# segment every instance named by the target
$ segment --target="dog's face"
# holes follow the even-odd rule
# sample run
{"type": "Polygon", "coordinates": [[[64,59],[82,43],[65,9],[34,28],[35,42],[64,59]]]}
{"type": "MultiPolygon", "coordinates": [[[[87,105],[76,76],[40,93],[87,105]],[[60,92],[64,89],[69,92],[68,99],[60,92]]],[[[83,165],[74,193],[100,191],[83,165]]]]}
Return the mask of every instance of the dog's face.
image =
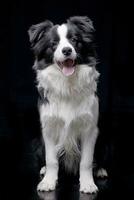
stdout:
{"type": "Polygon", "coordinates": [[[36,59],[36,69],[43,69],[53,63],[56,63],[56,65],[61,72],[66,76],[72,75],[76,69],[77,68],[77,64],[88,64],[93,65],[95,62],[95,54],[93,46],[92,37],[92,33],[94,29],[91,20],[87,17],[72,17],[67,20],[67,23],[60,25],[53,25],[53,23],[47,20],[46,21],[36,25],[33,25],[29,30],[29,34],[30,38],[31,46],[34,52],[36,59]]]}

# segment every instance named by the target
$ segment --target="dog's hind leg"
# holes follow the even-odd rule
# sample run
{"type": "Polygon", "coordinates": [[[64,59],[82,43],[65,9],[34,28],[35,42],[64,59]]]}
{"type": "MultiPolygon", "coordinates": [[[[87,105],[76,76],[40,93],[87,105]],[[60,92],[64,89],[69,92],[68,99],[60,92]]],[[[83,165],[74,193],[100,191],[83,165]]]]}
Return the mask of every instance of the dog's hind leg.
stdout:
{"type": "Polygon", "coordinates": [[[46,171],[46,166],[43,166],[40,170],[40,176],[42,179],[45,175],[46,171]]]}
{"type": "Polygon", "coordinates": [[[97,170],[96,177],[99,178],[108,178],[108,174],[106,170],[107,169],[101,168],[97,170]]]}

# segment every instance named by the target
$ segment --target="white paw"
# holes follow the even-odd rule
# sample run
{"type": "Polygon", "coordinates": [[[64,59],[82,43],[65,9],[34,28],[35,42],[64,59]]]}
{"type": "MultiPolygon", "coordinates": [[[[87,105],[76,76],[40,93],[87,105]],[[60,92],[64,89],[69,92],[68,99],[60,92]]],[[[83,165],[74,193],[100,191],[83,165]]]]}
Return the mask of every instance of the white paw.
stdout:
{"type": "Polygon", "coordinates": [[[39,191],[50,191],[55,190],[56,184],[56,179],[51,176],[45,176],[42,181],[38,184],[37,189],[39,191]]]}
{"type": "Polygon", "coordinates": [[[43,177],[45,175],[46,171],[46,167],[44,166],[43,166],[40,171],[40,175],[43,177]]]}
{"type": "Polygon", "coordinates": [[[91,193],[89,194],[93,193],[96,193],[98,190],[98,188],[93,181],[89,181],[87,177],[86,180],[85,180],[81,182],[80,183],[80,192],[87,193],[91,193]]]}
{"type": "Polygon", "coordinates": [[[98,187],[95,185],[92,174],[92,168],[88,170],[84,169],[80,169],[80,192],[87,193],[96,193],[98,191],[98,187]]]}
{"type": "Polygon", "coordinates": [[[100,168],[97,172],[96,176],[99,178],[107,178],[108,177],[108,173],[107,172],[104,168],[100,168]]]}

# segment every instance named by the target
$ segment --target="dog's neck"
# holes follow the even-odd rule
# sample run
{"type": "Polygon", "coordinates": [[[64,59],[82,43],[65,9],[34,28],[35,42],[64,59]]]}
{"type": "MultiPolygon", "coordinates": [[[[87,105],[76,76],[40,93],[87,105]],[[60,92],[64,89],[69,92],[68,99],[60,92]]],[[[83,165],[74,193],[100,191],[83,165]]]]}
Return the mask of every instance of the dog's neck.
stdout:
{"type": "Polygon", "coordinates": [[[37,76],[38,86],[42,87],[46,90],[63,97],[72,95],[75,96],[84,94],[84,95],[88,93],[88,94],[95,93],[97,89],[97,85],[96,82],[99,75],[100,74],[96,71],[95,67],[90,67],[87,65],[78,65],[76,70],[74,74],[71,76],[67,77],[62,74],[56,67],[55,64],[52,65],[43,70],[39,70],[37,73],[37,76]]]}

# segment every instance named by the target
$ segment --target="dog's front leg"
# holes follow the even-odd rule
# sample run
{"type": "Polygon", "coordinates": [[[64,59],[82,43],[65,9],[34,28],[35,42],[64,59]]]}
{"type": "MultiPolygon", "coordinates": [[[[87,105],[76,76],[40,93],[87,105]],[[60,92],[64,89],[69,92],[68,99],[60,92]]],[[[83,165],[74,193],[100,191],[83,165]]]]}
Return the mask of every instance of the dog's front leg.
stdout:
{"type": "Polygon", "coordinates": [[[90,129],[89,134],[84,134],[82,135],[81,148],[81,154],[80,171],[80,191],[86,193],[93,193],[97,192],[98,189],[94,182],[92,169],[93,161],[93,157],[95,144],[98,132],[96,127],[91,129],[93,130],[91,131],[90,129]]]}
{"type": "Polygon", "coordinates": [[[47,136],[48,135],[44,136],[45,143],[46,155],[46,171],[45,175],[43,179],[38,185],[37,190],[42,191],[49,191],[54,190],[56,186],[56,182],[58,178],[58,161],[57,156],[56,147],[53,140],[49,137],[47,136]]]}

